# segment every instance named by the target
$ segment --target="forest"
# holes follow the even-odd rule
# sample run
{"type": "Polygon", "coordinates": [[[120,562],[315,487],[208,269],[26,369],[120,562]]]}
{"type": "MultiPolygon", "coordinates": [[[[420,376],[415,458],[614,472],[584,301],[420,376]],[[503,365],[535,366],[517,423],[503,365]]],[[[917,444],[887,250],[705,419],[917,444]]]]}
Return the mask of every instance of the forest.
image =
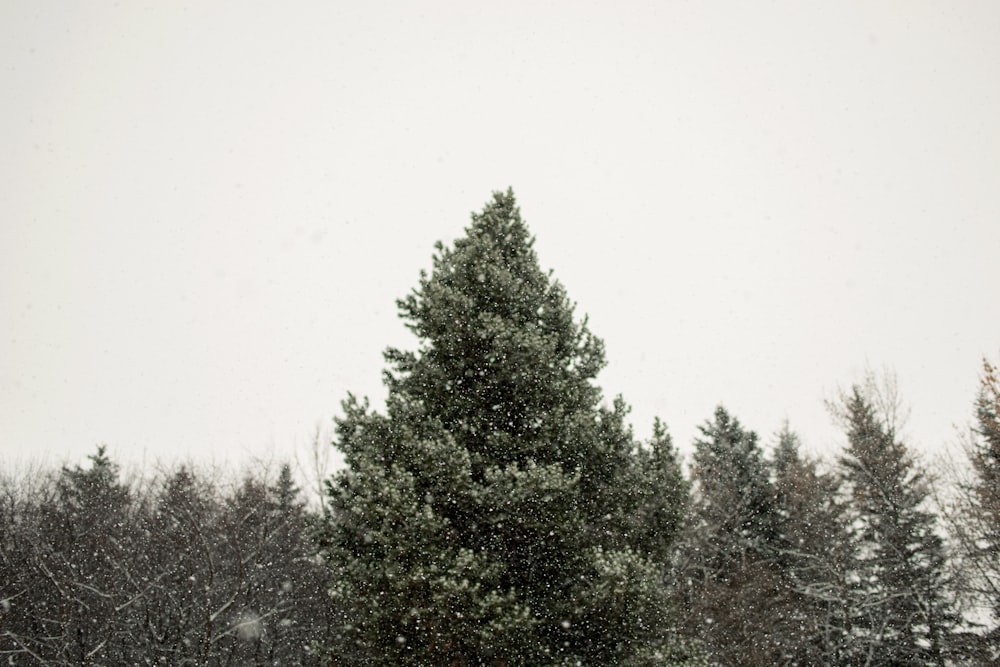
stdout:
{"type": "Polygon", "coordinates": [[[828,404],[843,433],[842,449],[830,460],[807,457],[791,424],[764,439],[721,405],[705,419],[688,461],[682,459],[665,423],[655,421],[649,440],[635,438],[624,397],[605,397],[595,380],[605,364],[605,349],[558,281],[541,267],[512,191],[496,192],[453,245],[436,244],[432,267],[397,304],[401,318],[420,342],[416,350],[386,349],[384,408],[348,394],[336,416],[333,443],[345,464],[323,481],[322,501],[310,503],[288,465],[236,475],[184,466],[129,478],[101,445],[85,464],[30,472],[3,471],[0,480],[0,659],[10,665],[554,665],[894,666],[994,664],[1000,655],[1000,372],[984,358],[979,386],[969,386],[968,474],[944,480],[931,473],[901,435],[904,400],[890,375],[863,376],[828,404]]]}

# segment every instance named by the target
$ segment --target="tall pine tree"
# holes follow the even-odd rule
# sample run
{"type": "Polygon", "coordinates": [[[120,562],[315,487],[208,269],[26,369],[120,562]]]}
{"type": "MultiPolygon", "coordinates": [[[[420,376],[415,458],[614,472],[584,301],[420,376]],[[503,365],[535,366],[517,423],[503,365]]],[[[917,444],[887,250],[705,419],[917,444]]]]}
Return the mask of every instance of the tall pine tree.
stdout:
{"type": "Polygon", "coordinates": [[[842,400],[840,414],[846,427],[848,444],[839,464],[852,502],[852,579],[856,584],[850,610],[854,660],[857,664],[903,665],[945,665],[948,657],[950,636],[958,621],[947,595],[944,546],[936,530],[936,516],[927,508],[930,491],[926,476],[896,432],[894,386],[881,393],[871,381],[866,388],[855,386],[842,400]]]}
{"type": "Polygon", "coordinates": [[[324,554],[337,572],[333,595],[346,613],[332,656],[343,664],[477,665],[578,664],[672,664],[686,657],[671,633],[664,555],[675,534],[683,496],[675,458],[661,430],[651,453],[643,453],[625,422],[627,409],[620,399],[606,408],[594,380],[604,363],[604,346],[575,315],[563,287],[539,268],[532,240],[510,192],[497,193],[451,248],[438,243],[431,274],[421,274],[419,286],[398,304],[402,318],[421,341],[418,351],[387,350],[387,413],[372,411],[366,403],[349,396],[337,425],[336,442],[348,465],[328,484],[333,515],[320,534],[324,554]],[[642,491],[663,480],[672,480],[667,507],[660,496],[642,491]]]}

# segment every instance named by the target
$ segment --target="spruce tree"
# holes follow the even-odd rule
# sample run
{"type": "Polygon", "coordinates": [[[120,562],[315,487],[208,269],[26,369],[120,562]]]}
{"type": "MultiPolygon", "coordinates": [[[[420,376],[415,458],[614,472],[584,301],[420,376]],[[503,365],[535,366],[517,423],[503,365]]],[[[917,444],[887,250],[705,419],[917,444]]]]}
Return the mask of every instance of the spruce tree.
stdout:
{"type": "Polygon", "coordinates": [[[332,654],[341,664],[446,665],[672,664],[686,656],[671,632],[664,546],[672,542],[681,505],[676,463],[662,437],[651,454],[643,454],[625,421],[627,409],[621,399],[605,407],[594,379],[604,364],[604,346],[575,315],[563,287],[541,268],[511,191],[496,194],[451,248],[437,243],[431,274],[422,273],[417,289],[398,302],[401,316],[421,343],[416,351],[387,350],[387,403],[384,415],[351,396],[344,403],[335,441],[348,466],[329,481],[332,516],[320,532],[322,551],[336,571],[332,596],[345,613],[332,654]],[[650,480],[671,479],[670,506],[640,488],[650,480]]]}
{"type": "Polygon", "coordinates": [[[775,502],[776,497],[769,470],[755,432],[745,428],[721,406],[716,409],[713,420],[700,427],[702,437],[695,441],[694,472],[698,487],[696,503],[699,518],[717,534],[718,552],[713,563],[720,572],[726,572],[734,561],[745,560],[745,552],[767,553],[771,549],[779,535],[779,519],[775,502]]]}
{"type": "Polygon", "coordinates": [[[782,528],[781,542],[782,546],[781,561],[787,576],[789,604],[783,617],[775,623],[781,635],[789,665],[823,665],[844,664],[849,626],[847,615],[847,571],[850,553],[847,537],[848,521],[845,504],[841,498],[839,478],[833,473],[820,471],[817,462],[801,455],[799,437],[786,423],[778,434],[773,459],[774,481],[782,528]]]}
{"type": "Polygon", "coordinates": [[[975,549],[971,555],[978,568],[989,605],[995,617],[1000,619],[1000,381],[997,370],[992,364],[984,360],[979,394],[976,401],[976,419],[975,438],[971,454],[971,458],[976,477],[974,488],[976,534],[975,549]]]}
{"type": "Polygon", "coordinates": [[[980,482],[977,487],[981,502],[986,507],[1000,519],[1000,372],[988,361],[984,359],[979,391],[976,401],[976,443],[973,451],[972,462],[980,482]]]}
{"type": "Polygon", "coordinates": [[[136,593],[131,563],[135,556],[135,516],[132,493],[129,487],[119,481],[119,466],[107,456],[105,447],[99,446],[88,467],[64,467],[56,480],[54,496],[43,500],[40,509],[41,533],[33,546],[35,584],[26,591],[27,608],[18,611],[22,621],[28,621],[30,629],[26,634],[35,644],[23,643],[49,664],[126,664],[132,659],[132,645],[124,618],[136,593]]]}
{"type": "Polygon", "coordinates": [[[634,479],[628,487],[638,509],[627,517],[634,542],[645,556],[661,562],[671,561],[675,554],[675,539],[681,530],[689,505],[690,484],[682,474],[679,454],[665,425],[658,418],[654,420],[652,437],[647,447],[637,450],[637,464],[634,468],[634,479]]]}
{"type": "Polygon", "coordinates": [[[975,422],[966,447],[973,473],[972,478],[962,485],[957,511],[950,517],[950,528],[957,539],[963,560],[963,580],[970,602],[981,610],[978,616],[984,617],[987,610],[992,613],[990,626],[977,642],[984,656],[983,661],[1000,657],[1000,535],[1000,374],[992,363],[984,358],[979,389],[975,402],[975,422]]]}
{"type": "Polygon", "coordinates": [[[694,491],[691,518],[686,537],[682,573],[687,584],[685,617],[691,631],[701,635],[715,660],[726,665],[771,665],[785,662],[785,651],[775,625],[785,611],[787,586],[781,562],[781,522],[768,464],[759,445],[756,433],[745,428],[721,406],[716,409],[713,420],[700,427],[702,436],[696,440],[693,467],[694,491]]]}
{"type": "Polygon", "coordinates": [[[950,635],[959,621],[948,599],[944,545],[936,530],[936,515],[927,508],[930,491],[926,476],[896,432],[894,415],[875,405],[895,405],[894,396],[880,402],[870,386],[866,389],[856,386],[842,400],[841,413],[846,425],[848,444],[839,464],[852,502],[852,579],[856,584],[850,611],[855,662],[862,664],[906,665],[945,665],[948,657],[950,635]]]}

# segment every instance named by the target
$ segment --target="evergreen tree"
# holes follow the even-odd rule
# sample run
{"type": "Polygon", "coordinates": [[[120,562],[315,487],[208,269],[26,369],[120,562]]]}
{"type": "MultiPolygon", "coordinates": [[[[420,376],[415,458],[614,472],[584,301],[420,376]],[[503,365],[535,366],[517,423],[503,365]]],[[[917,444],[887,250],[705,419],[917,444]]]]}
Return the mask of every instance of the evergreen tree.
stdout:
{"type": "Polygon", "coordinates": [[[222,568],[220,556],[222,537],[218,527],[221,508],[216,489],[188,467],[181,466],[168,475],[153,499],[152,509],[146,520],[146,547],[142,554],[147,580],[157,584],[146,591],[143,600],[145,609],[143,635],[146,639],[145,654],[158,659],[192,663],[206,662],[211,655],[213,638],[216,630],[213,616],[219,595],[216,571],[222,568]]]}
{"type": "Polygon", "coordinates": [[[847,431],[848,445],[840,463],[852,504],[852,579],[857,583],[850,609],[855,663],[889,665],[946,665],[950,635],[959,621],[946,595],[945,554],[942,541],[936,532],[936,516],[926,508],[930,489],[925,475],[897,435],[891,395],[882,401],[870,390],[856,386],[842,400],[841,412],[847,431]]]}
{"type": "Polygon", "coordinates": [[[651,453],[643,453],[624,420],[628,410],[620,399],[606,408],[594,380],[604,363],[603,345],[575,315],[562,286],[539,268],[530,236],[510,192],[496,194],[452,248],[437,244],[431,275],[422,272],[418,288],[398,303],[402,318],[421,341],[418,351],[387,350],[387,414],[372,411],[366,403],[349,396],[337,425],[336,443],[348,464],[328,485],[334,515],[320,533],[323,552],[336,570],[333,597],[348,613],[332,655],[344,664],[479,665],[578,664],[669,664],[685,657],[671,633],[665,555],[676,531],[680,502],[679,473],[661,434],[651,453]],[[647,491],[650,485],[666,481],[673,486],[665,490],[671,506],[647,491]],[[635,519],[640,513],[650,518],[639,527],[635,519]]]}
{"type": "Polygon", "coordinates": [[[755,432],[743,428],[739,421],[720,406],[715,410],[714,419],[699,428],[703,436],[695,441],[694,474],[697,483],[696,510],[700,521],[709,526],[717,535],[718,548],[713,565],[719,572],[726,572],[732,563],[743,560],[747,551],[763,554],[771,551],[780,533],[779,518],[775,504],[776,494],[770,478],[770,473],[755,432]]]}
{"type": "Polygon", "coordinates": [[[992,611],[992,624],[978,642],[984,655],[995,660],[1000,653],[1000,625],[996,624],[1000,616],[1000,378],[996,367],[984,358],[979,390],[975,403],[975,423],[968,446],[968,455],[972,466],[973,478],[967,483],[962,485],[958,511],[951,518],[951,529],[957,538],[963,559],[963,579],[971,602],[982,610],[992,611]]]}
{"type": "Polygon", "coordinates": [[[702,437],[695,441],[693,476],[695,485],[692,510],[681,573],[686,583],[686,620],[691,631],[701,635],[715,660],[726,665],[773,665],[785,662],[786,651],[775,625],[786,611],[788,586],[781,560],[781,520],[769,468],[754,432],[745,428],[721,406],[716,409],[713,420],[700,427],[702,437]]]}
{"type": "Polygon", "coordinates": [[[130,661],[132,653],[123,612],[137,593],[132,568],[135,516],[131,490],[119,480],[119,468],[107,455],[102,445],[90,459],[90,467],[64,467],[56,479],[53,496],[45,498],[39,509],[39,530],[33,537],[29,563],[33,584],[25,593],[18,614],[27,627],[20,645],[56,664],[123,664],[130,661]]]}
{"type": "Polygon", "coordinates": [[[774,481],[782,524],[782,562],[787,575],[790,603],[778,626],[790,665],[843,665],[849,625],[847,617],[847,570],[850,552],[847,540],[847,521],[846,508],[840,497],[840,481],[836,475],[819,471],[817,462],[801,456],[799,437],[786,424],[778,434],[773,459],[774,481]]]}
{"type": "Polygon", "coordinates": [[[652,437],[647,447],[637,450],[637,464],[633,467],[634,479],[627,485],[638,510],[626,517],[633,543],[644,555],[659,562],[668,562],[673,559],[675,551],[675,539],[682,529],[689,502],[690,485],[683,475],[680,463],[680,457],[664,424],[658,418],[654,420],[652,437]]]}
{"type": "Polygon", "coordinates": [[[982,505],[1000,517],[1000,373],[989,361],[984,360],[979,392],[976,401],[977,442],[972,461],[980,481],[978,487],[982,505]]]}
{"type": "Polygon", "coordinates": [[[986,582],[984,589],[988,591],[989,605],[995,617],[1000,618],[1000,381],[996,367],[984,360],[980,389],[976,402],[976,420],[975,439],[971,459],[977,478],[974,488],[979,529],[976,536],[977,549],[973,555],[986,582]]]}
{"type": "Polygon", "coordinates": [[[261,476],[247,474],[239,488],[228,497],[217,525],[222,539],[219,549],[213,612],[220,623],[213,639],[216,646],[214,659],[240,665],[319,664],[314,645],[324,638],[332,609],[322,595],[328,584],[324,568],[308,557],[313,548],[306,538],[306,520],[298,489],[293,482],[290,467],[283,464],[273,484],[261,476]]]}

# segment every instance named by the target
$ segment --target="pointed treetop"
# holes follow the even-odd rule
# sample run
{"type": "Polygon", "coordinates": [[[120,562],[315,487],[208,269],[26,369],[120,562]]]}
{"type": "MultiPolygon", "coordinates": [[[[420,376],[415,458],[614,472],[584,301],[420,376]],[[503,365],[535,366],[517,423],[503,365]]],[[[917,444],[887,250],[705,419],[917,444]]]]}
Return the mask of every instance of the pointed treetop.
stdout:
{"type": "Polygon", "coordinates": [[[801,463],[800,452],[800,440],[798,434],[791,430],[789,423],[786,419],[781,429],[777,434],[777,442],[774,452],[774,464],[776,472],[780,475],[786,471],[801,463]]]}
{"type": "Polygon", "coordinates": [[[984,359],[979,391],[976,402],[976,416],[977,422],[976,433],[980,436],[982,444],[979,448],[979,454],[983,460],[979,464],[984,470],[989,469],[992,473],[993,478],[1000,479],[1000,373],[988,360],[984,359]]]}
{"type": "MultiPolygon", "coordinates": [[[[422,273],[418,287],[398,303],[402,319],[421,340],[421,349],[413,353],[390,348],[385,357],[393,368],[387,375],[390,412],[419,414],[421,424],[431,417],[472,449],[481,450],[487,437],[514,438],[518,442],[505,444],[515,459],[530,458],[545,434],[550,442],[566,440],[554,430],[567,428],[568,416],[597,407],[601,391],[591,383],[604,364],[604,344],[587,330],[586,321],[577,322],[563,287],[539,267],[531,236],[521,217],[511,190],[496,193],[480,213],[474,214],[465,235],[448,247],[438,243],[431,274],[422,273]]],[[[557,455],[550,449],[543,459],[557,455]]]]}

